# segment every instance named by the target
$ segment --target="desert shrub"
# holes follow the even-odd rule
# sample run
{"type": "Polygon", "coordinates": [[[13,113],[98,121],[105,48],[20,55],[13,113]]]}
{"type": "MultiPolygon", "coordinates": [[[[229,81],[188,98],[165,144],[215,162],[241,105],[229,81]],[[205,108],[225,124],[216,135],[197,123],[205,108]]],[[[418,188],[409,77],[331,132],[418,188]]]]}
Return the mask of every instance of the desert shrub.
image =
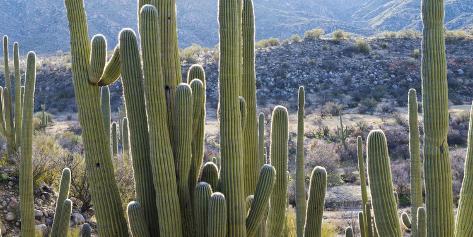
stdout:
{"type": "Polygon", "coordinates": [[[355,43],[356,45],[357,50],[361,53],[365,54],[369,54],[371,51],[371,47],[367,41],[364,39],[361,38],[357,39],[355,43]]]}
{"type": "Polygon", "coordinates": [[[181,50],[180,51],[180,56],[181,60],[185,61],[192,64],[197,62],[200,56],[207,51],[209,50],[197,44],[192,44],[192,45],[181,50]]]}
{"type": "Polygon", "coordinates": [[[321,113],[322,117],[327,116],[339,116],[344,106],[336,102],[330,101],[328,101],[323,105],[321,109],[321,113]]]}
{"type": "Polygon", "coordinates": [[[453,146],[458,145],[458,146],[462,146],[466,145],[467,141],[468,126],[469,120],[469,113],[465,111],[457,114],[450,114],[451,120],[450,118],[450,123],[448,137],[448,144],[453,146]]]}
{"type": "Polygon", "coordinates": [[[63,167],[61,163],[65,158],[68,154],[56,141],[53,136],[47,135],[43,133],[38,133],[40,134],[35,135],[33,141],[33,178],[34,186],[37,187],[43,182],[48,185],[52,185],[57,184],[63,167]]]}
{"type": "Polygon", "coordinates": [[[381,113],[393,113],[395,110],[395,105],[393,101],[382,101],[376,105],[376,107],[375,111],[381,113]]]}
{"type": "Polygon", "coordinates": [[[421,52],[420,54],[420,49],[414,49],[411,54],[412,57],[416,59],[420,58],[421,52]]]}
{"type": "Polygon", "coordinates": [[[421,33],[418,31],[412,30],[408,29],[410,30],[404,30],[397,32],[396,37],[399,38],[406,38],[408,39],[419,38],[421,37],[421,33]]]}
{"type": "Polygon", "coordinates": [[[124,209],[128,203],[133,200],[135,196],[134,193],[135,188],[134,185],[133,169],[131,165],[131,164],[124,162],[122,156],[118,156],[118,158],[114,160],[115,166],[116,167],[115,172],[115,177],[122,201],[122,204],[124,205],[124,209]]]}
{"type": "Polygon", "coordinates": [[[446,30],[445,33],[445,37],[447,41],[463,40],[468,39],[473,37],[473,35],[470,33],[464,30],[446,30]]]}
{"type": "Polygon", "coordinates": [[[325,32],[324,30],[320,28],[316,28],[316,29],[309,30],[304,33],[304,39],[307,40],[316,40],[321,38],[321,36],[325,34],[325,32]]]}
{"type": "Polygon", "coordinates": [[[367,97],[369,98],[363,98],[360,102],[358,106],[358,109],[360,113],[370,113],[374,111],[377,106],[378,102],[377,100],[372,97],[367,97]]]}
{"type": "Polygon", "coordinates": [[[453,188],[455,202],[457,202],[459,197],[459,195],[461,188],[464,175],[464,164],[465,160],[466,150],[465,148],[462,148],[458,149],[454,149],[450,151],[450,155],[451,161],[453,188]]]}
{"type": "Polygon", "coordinates": [[[409,156],[409,133],[408,128],[398,125],[389,125],[385,124],[379,127],[385,132],[388,145],[389,152],[393,160],[394,159],[407,159],[409,156]]]}
{"type": "Polygon", "coordinates": [[[392,175],[393,179],[393,183],[395,186],[396,191],[398,195],[399,200],[399,204],[402,208],[403,207],[410,205],[410,165],[408,161],[404,160],[396,160],[398,161],[393,161],[391,164],[392,175]]]}
{"type": "Polygon", "coordinates": [[[396,123],[397,124],[406,128],[410,127],[409,126],[409,122],[407,118],[401,113],[397,112],[393,112],[395,113],[392,113],[392,117],[393,117],[396,123]]]}
{"type": "Polygon", "coordinates": [[[259,49],[264,48],[276,46],[279,46],[280,44],[280,43],[279,39],[275,38],[270,38],[268,39],[264,39],[257,42],[256,41],[255,48],[259,49]]]}
{"type": "Polygon", "coordinates": [[[383,38],[396,38],[397,36],[397,32],[391,31],[385,31],[380,33],[379,32],[378,37],[383,38]]]}
{"type": "Polygon", "coordinates": [[[349,39],[350,36],[349,33],[341,30],[337,30],[332,33],[333,39],[337,41],[349,39]]]}
{"type": "MultiPolygon", "coordinates": [[[[339,174],[338,170],[340,162],[340,157],[339,153],[340,147],[336,144],[326,142],[322,140],[314,140],[309,146],[308,151],[306,155],[306,174],[310,174],[312,170],[315,166],[321,166],[325,168],[327,172],[327,177],[328,185],[332,186],[341,184],[340,174],[339,174]]],[[[311,178],[307,176],[306,179],[306,183],[311,178]]]]}
{"type": "Polygon", "coordinates": [[[290,36],[288,40],[289,40],[289,42],[293,43],[297,43],[302,41],[301,37],[297,34],[293,34],[295,35],[290,36]]]}

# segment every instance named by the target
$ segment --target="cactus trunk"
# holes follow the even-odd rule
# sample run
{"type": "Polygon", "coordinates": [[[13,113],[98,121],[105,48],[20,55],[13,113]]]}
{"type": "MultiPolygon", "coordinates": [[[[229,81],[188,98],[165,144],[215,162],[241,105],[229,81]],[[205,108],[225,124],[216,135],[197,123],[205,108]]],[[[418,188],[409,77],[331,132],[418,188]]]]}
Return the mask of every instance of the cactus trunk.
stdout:
{"type": "Polygon", "coordinates": [[[324,202],[327,184],[327,174],[325,168],[317,166],[313,170],[311,176],[309,192],[309,197],[307,207],[307,213],[305,226],[304,237],[322,237],[322,222],[324,206],[325,202],[324,202]]]}
{"type": "Polygon", "coordinates": [[[305,94],[304,87],[299,87],[298,102],[298,114],[297,137],[297,143],[296,166],[296,227],[297,237],[303,237],[305,220],[306,212],[306,202],[305,183],[304,160],[304,112],[305,94]]]}

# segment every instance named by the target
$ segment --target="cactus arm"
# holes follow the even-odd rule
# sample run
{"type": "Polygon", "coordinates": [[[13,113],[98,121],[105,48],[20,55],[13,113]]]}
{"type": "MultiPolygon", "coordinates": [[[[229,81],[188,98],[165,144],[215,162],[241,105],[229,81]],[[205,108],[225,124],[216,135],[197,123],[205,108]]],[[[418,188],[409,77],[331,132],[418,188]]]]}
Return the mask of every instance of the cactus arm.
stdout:
{"type": "Polygon", "coordinates": [[[196,227],[196,237],[207,237],[208,219],[208,211],[209,201],[212,194],[212,189],[209,183],[201,182],[196,185],[193,196],[193,204],[194,216],[196,227]]]}
{"type": "Polygon", "coordinates": [[[91,237],[92,231],[92,230],[89,224],[88,223],[84,223],[86,224],[83,224],[81,230],[79,234],[80,237],[91,237]]]}
{"type": "Polygon", "coordinates": [[[473,204],[473,155],[473,105],[472,105],[470,113],[469,129],[468,134],[468,145],[467,152],[465,160],[465,168],[464,177],[460,194],[459,206],[458,207],[457,221],[455,230],[456,232],[455,236],[460,237],[472,236],[473,234],[472,220],[473,204]]]}
{"type": "Polygon", "coordinates": [[[261,169],[257,184],[255,190],[254,200],[252,203],[248,216],[246,220],[247,236],[251,237],[256,236],[256,234],[263,221],[268,205],[269,201],[276,177],[276,170],[270,165],[264,165],[261,169]]]}
{"type": "Polygon", "coordinates": [[[72,211],[72,201],[69,199],[65,199],[63,203],[62,204],[61,212],[59,215],[60,219],[56,221],[60,222],[59,223],[57,229],[57,236],[68,236],[68,234],[70,226],[70,218],[72,211]]]}
{"type": "Polygon", "coordinates": [[[325,168],[317,166],[313,170],[311,176],[309,192],[309,197],[307,205],[307,212],[305,226],[304,236],[309,237],[321,237],[322,227],[322,221],[324,206],[324,200],[326,191],[327,183],[327,174],[325,168]]]}
{"type": "Polygon", "coordinates": [[[117,156],[118,152],[118,132],[117,123],[115,122],[112,123],[111,133],[111,137],[112,141],[111,140],[112,150],[112,154],[115,158],[117,156]]]}
{"type": "Polygon", "coordinates": [[[288,114],[287,109],[281,106],[276,106],[273,111],[272,119],[270,153],[272,165],[276,168],[276,179],[272,194],[271,195],[270,207],[268,217],[267,229],[269,236],[278,236],[282,231],[286,217],[286,207],[287,185],[287,176],[286,174],[288,166],[288,114]]]}
{"type": "Polygon", "coordinates": [[[345,237],[353,237],[354,235],[352,227],[351,228],[350,226],[346,228],[345,231],[345,237]]]}
{"type": "Polygon", "coordinates": [[[15,90],[15,139],[16,149],[18,149],[20,145],[21,141],[21,128],[22,114],[21,99],[22,101],[21,92],[21,78],[19,62],[19,46],[17,42],[15,42],[14,45],[14,60],[15,90]]]}
{"type": "Polygon", "coordinates": [[[100,86],[104,86],[109,85],[117,81],[120,75],[120,50],[118,44],[115,48],[111,58],[106,64],[104,70],[103,68],[103,73],[100,78],[98,84],[100,86]]]}
{"type": "Polygon", "coordinates": [[[417,223],[418,231],[417,236],[420,237],[426,237],[427,235],[426,217],[426,212],[424,208],[425,207],[419,207],[417,211],[417,223]]]}
{"type": "Polygon", "coordinates": [[[222,161],[220,176],[221,176],[222,191],[225,195],[228,211],[228,237],[242,237],[246,236],[245,215],[244,177],[242,175],[244,171],[243,150],[243,136],[241,126],[241,114],[239,108],[239,99],[241,84],[241,58],[240,52],[241,30],[239,22],[241,19],[239,0],[219,0],[219,8],[220,56],[219,106],[220,134],[221,153],[222,161]]]}
{"type": "Polygon", "coordinates": [[[369,180],[376,226],[379,234],[382,236],[388,236],[397,237],[401,236],[399,220],[397,214],[397,205],[396,200],[393,194],[393,189],[390,163],[386,139],[384,133],[380,130],[372,130],[368,136],[367,143],[368,167],[369,180]]]}
{"type": "Polygon", "coordinates": [[[104,127],[105,138],[107,143],[109,147],[112,147],[111,140],[111,118],[110,97],[110,91],[108,86],[103,86],[105,87],[101,87],[101,108],[104,127]]]}
{"type": "Polygon", "coordinates": [[[205,87],[206,81],[206,77],[204,68],[201,65],[197,64],[192,64],[187,73],[187,79],[186,83],[190,84],[190,82],[194,79],[200,79],[204,85],[205,87]]]}
{"type": "Polygon", "coordinates": [[[1,134],[6,137],[7,136],[6,131],[5,125],[4,112],[4,91],[3,87],[0,87],[0,134],[1,134]]]}
{"type": "Polygon", "coordinates": [[[36,80],[36,56],[34,52],[29,52],[27,57],[26,88],[23,112],[22,137],[20,167],[20,210],[22,227],[21,230],[21,236],[26,237],[30,237],[34,236],[35,226],[34,220],[33,185],[32,149],[33,125],[34,96],[36,80]]]}
{"type": "Polygon", "coordinates": [[[91,46],[90,65],[91,63],[90,69],[91,67],[91,74],[89,78],[90,82],[91,83],[95,85],[99,82],[103,73],[106,61],[107,53],[107,43],[105,38],[103,35],[97,34],[99,35],[95,35],[92,39],[91,46]]]}
{"type": "Polygon", "coordinates": [[[227,236],[227,206],[225,196],[221,193],[217,192],[212,194],[209,201],[208,220],[208,237],[218,237],[227,236]]]}
{"type": "Polygon", "coordinates": [[[305,91],[303,86],[299,87],[298,102],[298,114],[297,137],[297,143],[296,166],[296,227],[297,237],[303,237],[307,203],[306,202],[305,182],[304,161],[304,113],[305,95],[305,91]]]}
{"type": "Polygon", "coordinates": [[[362,237],[366,237],[367,235],[367,229],[365,221],[366,220],[365,217],[364,213],[361,210],[358,214],[359,227],[360,231],[360,236],[362,237]]]}
{"type": "Polygon", "coordinates": [[[367,237],[373,237],[374,235],[374,230],[373,226],[374,224],[372,220],[371,211],[371,203],[366,203],[364,210],[365,210],[365,217],[367,229],[367,237]]]}
{"type": "Polygon", "coordinates": [[[407,229],[411,229],[412,228],[412,224],[411,220],[408,215],[407,213],[403,212],[401,215],[401,219],[403,224],[407,229]]]}
{"type": "Polygon", "coordinates": [[[203,166],[200,178],[200,182],[204,182],[208,183],[215,191],[217,188],[217,187],[219,180],[219,172],[217,166],[212,162],[207,162],[203,166]]]}
{"type": "Polygon", "coordinates": [[[133,237],[147,237],[151,236],[149,230],[143,209],[139,203],[135,201],[133,201],[128,204],[127,208],[128,222],[130,231],[133,237]]]}
{"type": "MultiPolygon", "coordinates": [[[[205,76],[202,69],[202,75],[194,75],[199,77],[199,79],[194,79],[190,81],[190,85],[192,89],[194,105],[193,137],[192,144],[192,162],[190,171],[189,176],[189,187],[192,191],[195,186],[198,178],[199,173],[204,157],[205,130],[205,126],[206,110],[205,105],[206,101],[205,88],[205,76]]],[[[188,73],[193,75],[192,71],[192,66],[188,73]]]]}
{"type": "MultiPolygon", "coordinates": [[[[60,237],[59,232],[59,226],[61,221],[63,217],[60,215],[64,212],[62,210],[64,202],[67,198],[68,198],[71,180],[71,172],[69,168],[65,168],[62,173],[58,198],[56,202],[55,214],[51,231],[51,237],[60,237]]],[[[66,217],[69,218],[69,216],[66,217]]]]}
{"type": "MultiPolygon", "coordinates": [[[[82,129],[82,136],[84,143],[86,166],[90,186],[90,190],[96,213],[99,234],[102,236],[127,236],[128,232],[126,222],[120,197],[115,180],[110,148],[106,142],[106,137],[100,105],[101,104],[96,102],[100,100],[99,88],[89,83],[90,64],[89,60],[90,54],[90,42],[88,38],[88,34],[84,4],[83,0],[65,0],[70,32],[73,80],[74,87],[79,114],[79,119],[82,129]]],[[[26,107],[26,95],[24,101],[26,107]]]]}

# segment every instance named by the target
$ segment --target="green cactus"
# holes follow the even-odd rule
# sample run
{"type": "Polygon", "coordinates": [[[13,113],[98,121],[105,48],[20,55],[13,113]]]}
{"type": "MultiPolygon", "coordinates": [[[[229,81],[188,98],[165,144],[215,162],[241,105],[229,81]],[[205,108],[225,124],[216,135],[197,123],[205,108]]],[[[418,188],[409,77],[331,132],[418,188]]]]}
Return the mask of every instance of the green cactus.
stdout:
{"type": "Polygon", "coordinates": [[[29,52],[27,58],[27,67],[25,85],[26,90],[23,111],[21,148],[20,169],[20,180],[19,184],[20,198],[20,210],[22,227],[21,230],[21,236],[28,237],[34,236],[35,226],[34,217],[33,178],[32,155],[33,120],[34,100],[36,77],[36,56],[34,52],[29,52]]]}
{"type": "Polygon", "coordinates": [[[304,113],[305,95],[305,91],[303,86],[299,87],[298,102],[298,114],[297,137],[297,144],[296,167],[296,227],[297,237],[303,237],[305,220],[306,212],[306,202],[305,183],[304,160],[304,113]]]}
{"type": "Polygon", "coordinates": [[[130,155],[130,142],[129,137],[128,118],[126,117],[125,116],[122,120],[121,132],[122,152],[125,161],[126,163],[129,159],[130,155]]]}
{"type": "Polygon", "coordinates": [[[105,38],[105,36],[98,34],[99,35],[95,35],[92,39],[91,46],[91,53],[90,62],[91,72],[91,76],[89,77],[90,83],[94,84],[98,84],[100,80],[103,73],[106,62],[107,52],[107,42],[105,38]]]}
{"type": "Polygon", "coordinates": [[[412,228],[412,224],[411,220],[406,212],[403,212],[401,215],[401,219],[403,224],[406,228],[411,230],[412,228]]]}
{"type": "Polygon", "coordinates": [[[265,137],[264,131],[265,129],[265,122],[264,113],[260,113],[259,115],[258,122],[258,157],[259,163],[258,163],[260,167],[265,164],[266,164],[265,137]]]}
{"type": "Polygon", "coordinates": [[[3,36],[3,48],[4,70],[4,75],[5,85],[3,93],[4,112],[5,126],[5,136],[7,140],[7,153],[10,158],[16,151],[15,136],[15,131],[13,114],[12,101],[12,97],[11,93],[12,91],[10,70],[9,67],[9,52],[8,47],[9,41],[7,36],[3,36]]]}
{"type": "Polygon", "coordinates": [[[102,74],[98,83],[99,86],[105,86],[109,85],[113,83],[119,78],[120,74],[120,50],[118,45],[114,50],[113,54],[111,58],[107,64],[106,64],[102,74]]]}
{"type": "Polygon", "coordinates": [[[82,225],[81,230],[79,236],[82,237],[91,237],[92,231],[92,230],[89,224],[87,223],[86,223],[82,225]]]}
{"type": "Polygon", "coordinates": [[[374,225],[371,214],[371,203],[369,202],[367,202],[364,207],[365,213],[365,217],[367,229],[367,236],[369,237],[373,237],[374,235],[374,225]]]}
{"type": "Polygon", "coordinates": [[[243,132],[244,167],[245,187],[245,196],[255,193],[256,184],[260,166],[258,160],[258,136],[256,104],[256,84],[255,61],[255,25],[253,5],[253,0],[242,0],[243,4],[242,13],[242,64],[242,96],[246,102],[246,115],[245,124],[243,132]]]}
{"type": "Polygon", "coordinates": [[[426,237],[427,235],[426,216],[426,212],[424,208],[425,207],[419,207],[417,211],[417,230],[418,228],[417,236],[420,237],[426,237]]]}
{"type": "Polygon", "coordinates": [[[460,194],[460,197],[458,209],[457,220],[455,231],[455,236],[460,237],[464,237],[473,235],[473,229],[471,226],[471,218],[473,207],[473,181],[472,177],[473,167],[473,105],[470,112],[469,130],[468,133],[468,145],[467,152],[465,160],[465,168],[464,177],[460,194]]]}
{"type": "MultiPolygon", "coordinates": [[[[83,0],[65,0],[70,32],[71,46],[72,68],[74,88],[80,123],[82,128],[82,134],[85,150],[85,157],[88,180],[90,190],[96,214],[99,234],[102,236],[128,236],[127,226],[117,185],[114,179],[114,171],[111,156],[110,146],[107,142],[107,137],[109,133],[105,133],[105,127],[100,105],[100,95],[98,87],[90,83],[90,64],[91,48],[88,36],[87,22],[83,0]]],[[[26,104],[27,93],[25,93],[25,108],[26,104]]]]}
{"type": "Polygon", "coordinates": [[[367,229],[365,221],[366,220],[365,217],[364,213],[361,210],[358,214],[359,227],[360,231],[360,236],[362,237],[366,237],[367,235],[367,229]]]}
{"type": "Polygon", "coordinates": [[[117,156],[118,152],[118,127],[116,122],[113,122],[111,128],[111,140],[112,150],[112,154],[114,157],[117,156]]]}
{"type": "Polygon", "coordinates": [[[354,235],[352,227],[350,227],[350,226],[346,228],[345,231],[345,236],[348,237],[353,237],[354,235]]]}
{"type": "Polygon", "coordinates": [[[141,237],[146,237],[151,236],[149,230],[143,209],[139,203],[135,201],[133,201],[128,204],[127,208],[128,222],[130,231],[132,235],[132,236],[141,237]]]}
{"type": "Polygon", "coordinates": [[[324,202],[327,184],[327,174],[325,168],[318,166],[313,169],[311,176],[309,192],[309,196],[307,204],[307,212],[305,226],[304,237],[321,237],[322,227],[322,221],[324,206],[324,202]]]}
{"type": "Polygon", "coordinates": [[[380,130],[374,130],[369,133],[367,141],[368,170],[371,195],[377,230],[380,236],[386,236],[399,237],[401,236],[399,220],[397,214],[397,206],[395,198],[393,194],[393,189],[390,163],[386,139],[384,133],[380,130]]]}
{"type": "Polygon", "coordinates": [[[246,216],[245,209],[244,180],[243,173],[244,173],[243,142],[243,135],[241,127],[241,114],[239,109],[239,100],[241,84],[241,56],[240,52],[241,44],[241,29],[240,25],[241,19],[241,3],[237,0],[219,0],[219,14],[218,18],[220,31],[220,60],[219,109],[221,157],[223,156],[220,174],[221,178],[221,189],[225,196],[228,210],[228,237],[246,237],[245,216],[246,216]]]}
{"type": "Polygon", "coordinates": [[[216,191],[219,180],[219,171],[217,165],[214,164],[216,163],[210,162],[206,162],[202,168],[200,179],[199,181],[208,183],[215,191],[216,191]]]}
{"type": "MultiPolygon", "coordinates": [[[[56,204],[55,213],[54,219],[51,231],[51,237],[60,237],[59,232],[60,232],[59,227],[60,224],[63,218],[67,218],[60,215],[63,213],[62,207],[63,208],[64,201],[68,198],[71,180],[71,172],[69,168],[65,168],[62,173],[60,185],[59,194],[56,204]]],[[[69,218],[69,216],[66,217],[69,218]]]]}
{"type": "Polygon", "coordinates": [[[287,109],[281,106],[276,106],[273,111],[272,119],[270,153],[272,165],[275,167],[277,175],[271,198],[270,207],[268,217],[267,230],[269,236],[276,236],[281,233],[286,217],[286,208],[287,182],[288,182],[286,173],[288,166],[288,114],[287,109]]]}
{"type": "Polygon", "coordinates": [[[208,222],[208,218],[210,218],[208,214],[209,208],[208,210],[210,198],[212,194],[212,188],[207,182],[201,182],[196,185],[193,196],[193,206],[194,216],[196,228],[196,237],[206,237],[207,235],[208,222]]]}
{"type": "Polygon", "coordinates": [[[411,202],[412,224],[412,236],[417,237],[417,208],[423,205],[422,188],[422,169],[420,157],[420,149],[418,119],[418,109],[416,91],[415,89],[410,89],[408,95],[409,126],[409,137],[410,165],[410,169],[411,177],[410,175],[411,189],[411,202]]]}
{"type": "Polygon", "coordinates": [[[424,120],[424,169],[427,219],[427,235],[431,237],[449,237],[454,236],[454,222],[453,199],[452,178],[449,154],[449,147],[447,143],[448,125],[449,125],[447,67],[446,61],[444,29],[444,0],[422,0],[422,16],[423,24],[422,57],[421,67],[422,89],[422,96],[424,120]]]}
{"type": "Polygon", "coordinates": [[[206,108],[205,79],[205,74],[201,66],[197,66],[193,65],[189,71],[188,76],[200,77],[197,79],[191,79],[190,84],[192,91],[194,104],[193,123],[192,157],[192,161],[189,176],[189,187],[192,191],[196,184],[201,166],[204,158],[205,129],[206,108]]]}
{"type": "Polygon", "coordinates": [[[58,223],[57,228],[57,235],[54,236],[68,236],[68,234],[70,223],[70,218],[72,211],[72,201],[69,199],[65,199],[62,204],[61,213],[59,213],[59,219],[55,221],[59,222],[58,223]]]}
{"type": "Polygon", "coordinates": [[[256,236],[256,234],[262,224],[264,218],[267,211],[269,201],[273,188],[276,178],[276,172],[275,168],[270,165],[266,164],[261,168],[260,173],[256,187],[254,196],[248,216],[246,222],[247,236],[251,237],[256,236]]]}
{"type": "Polygon", "coordinates": [[[4,91],[3,87],[0,86],[0,131],[3,136],[6,136],[6,130],[4,116],[4,91]]]}
{"type": "Polygon", "coordinates": [[[225,197],[222,193],[216,192],[211,195],[209,200],[208,207],[208,217],[207,224],[208,222],[207,233],[207,237],[218,237],[227,236],[227,228],[230,226],[227,226],[227,213],[228,205],[226,201],[225,197]]]}
{"type": "Polygon", "coordinates": [[[13,46],[14,46],[14,60],[15,90],[15,143],[17,147],[14,149],[18,149],[21,143],[21,134],[22,112],[22,107],[21,82],[21,78],[19,62],[19,46],[17,42],[15,42],[13,46]]]}
{"type": "Polygon", "coordinates": [[[111,116],[110,95],[110,91],[108,86],[103,86],[105,87],[101,87],[101,109],[103,117],[103,123],[105,128],[104,131],[106,135],[106,141],[109,146],[112,147],[111,136],[111,116]]]}

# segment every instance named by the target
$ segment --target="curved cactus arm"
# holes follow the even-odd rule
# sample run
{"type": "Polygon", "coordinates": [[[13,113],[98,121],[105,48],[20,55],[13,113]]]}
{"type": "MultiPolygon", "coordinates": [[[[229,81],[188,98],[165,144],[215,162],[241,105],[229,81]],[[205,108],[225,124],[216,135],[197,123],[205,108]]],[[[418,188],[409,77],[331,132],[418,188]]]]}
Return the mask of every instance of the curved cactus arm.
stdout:
{"type": "Polygon", "coordinates": [[[473,104],[470,111],[470,116],[468,136],[468,146],[465,161],[465,168],[464,177],[460,194],[459,206],[458,207],[457,221],[455,231],[455,236],[461,237],[472,236],[473,234],[472,220],[473,210],[473,104]]]}
{"type": "MultiPolygon", "coordinates": [[[[102,236],[128,236],[126,221],[117,185],[114,178],[114,171],[111,156],[110,146],[106,142],[106,136],[105,129],[99,101],[100,97],[99,88],[89,83],[90,69],[90,42],[88,36],[87,21],[83,0],[65,0],[70,33],[73,81],[79,118],[82,129],[82,136],[84,144],[86,166],[91,195],[96,213],[99,234],[102,236]]],[[[26,92],[24,101],[26,107],[26,92]]]]}
{"type": "Polygon", "coordinates": [[[325,202],[324,202],[327,184],[327,174],[325,168],[318,166],[313,169],[311,176],[309,192],[309,197],[307,205],[307,214],[306,218],[304,236],[309,237],[320,237],[322,230],[322,221],[324,206],[325,202]]]}
{"type": "MultiPolygon", "coordinates": [[[[193,129],[192,152],[192,162],[189,175],[189,187],[191,190],[195,187],[198,177],[199,173],[204,157],[205,130],[205,124],[206,112],[205,105],[206,101],[205,88],[205,76],[202,69],[201,73],[198,75],[193,75],[201,77],[198,79],[194,79],[190,81],[190,85],[192,89],[194,109],[193,116],[193,129]]],[[[195,71],[196,65],[189,70],[189,74],[198,74],[190,71],[195,71]]],[[[200,66],[196,68],[201,68],[200,66]]]]}
{"type": "Polygon", "coordinates": [[[219,172],[218,168],[216,164],[212,162],[208,162],[206,163],[205,163],[202,169],[201,175],[199,181],[208,183],[215,191],[216,191],[219,180],[219,172]]]}
{"type": "Polygon", "coordinates": [[[104,86],[109,85],[117,81],[120,75],[120,49],[118,45],[117,45],[114,50],[112,56],[105,66],[103,70],[103,72],[98,82],[99,87],[100,86],[104,86]]]}
{"type": "Polygon", "coordinates": [[[23,111],[22,137],[20,167],[20,180],[19,184],[20,198],[20,210],[22,227],[21,230],[21,236],[28,237],[34,236],[35,226],[34,217],[33,178],[32,155],[33,120],[34,103],[34,99],[36,79],[36,56],[34,52],[29,52],[27,58],[27,66],[25,86],[26,86],[25,98],[24,102],[23,111]]]}
{"type": "Polygon", "coordinates": [[[130,231],[133,237],[147,237],[151,236],[149,230],[145,216],[144,211],[139,202],[133,201],[129,203],[127,207],[128,223],[130,231]]]}
{"type": "Polygon", "coordinates": [[[107,53],[107,42],[105,36],[98,34],[93,37],[91,41],[91,47],[90,64],[91,74],[89,78],[91,84],[98,84],[103,73],[106,61],[107,53]]]}
{"type": "Polygon", "coordinates": [[[218,237],[227,236],[227,206],[225,197],[222,193],[216,192],[211,195],[208,206],[208,220],[207,237],[218,237]]]}
{"type": "Polygon", "coordinates": [[[407,213],[403,212],[401,215],[401,219],[403,224],[407,229],[411,229],[412,228],[412,224],[411,220],[408,215],[407,213]]]}
{"type": "Polygon", "coordinates": [[[86,223],[82,225],[81,230],[79,234],[80,237],[91,237],[92,233],[92,229],[90,225],[87,223],[86,223]]]}
{"type": "Polygon", "coordinates": [[[286,207],[287,185],[287,175],[286,175],[288,164],[288,114],[287,109],[281,106],[276,106],[273,111],[272,119],[270,153],[272,164],[276,170],[276,179],[271,198],[267,224],[268,234],[270,236],[276,236],[280,234],[283,228],[286,217],[286,207]]]}
{"type": "Polygon", "coordinates": [[[276,177],[276,172],[275,168],[270,165],[266,164],[261,168],[260,173],[255,191],[254,200],[252,203],[248,216],[246,220],[247,236],[251,237],[256,235],[257,232],[262,223],[266,213],[269,201],[276,177]]]}
{"type": "Polygon", "coordinates": [[[60,221],[62,217],[60,216],[63,212],[62,211],[63,205],[65,200],[68,198],[71,180],[71,172],[69,168],[65,168],[62,173],[59,192],[58,198],[56,202],[55,214],[51,231],[51,237],[61,237],[57,234],[59,234],[59,227],[60,221]]]}
{"type": "Polygon", "coordinates": [[[212,189],[209,183],[201,182],[196,185],[193,196],[193,206],[194,216],[196,228],[196,237],[207,237],[208,219],[208,211],[209,201],[212,194],[212,189]]]}
{"type": "Polygon", "coordinates": [[[110,95],[110,91],[108,86],[103,86],[105,87],[101,87],[101,106],[103,122],[104,126],[104,130],[106,142],[110,148],[111,146],[112,148],[111,139],[111,116],[110,95]]]}
{"type": "Polygon", "coordinates": [[[397,213],[397,205],[396,200],[393,194],[393,188],[390,163],[386,139],[384,133],[380,130],[374,130],[369,133],[367,141],[368,170],[370,187],[376,226],[380,236],[388,236],[397,237],[401,236],[399,220],[397,213]]]}
{"type": "Polygon", "coordinates": [[[68,236],[68,234],[70,226],[70,218],[72,211],[72,201],[69,199],[65,199],[63,203],[62,204],[61,212],[59,216],[61,218],[58,221],[57,233],[56,237],[68,236]]]}
{"type": "Polygon", "coordinates": [[[427,235],[426,217],[426,212],[424,208],[425,207],[419,207],[417,211],[417,223],[418,231],[417,236],[420,237],[426,237],[427,235]]]}
{"type": "Polygon", "coordinates": [[[353,237],[354,235],[352,227],[351,228],[350,226],[346,228],[345,231],[345,237],[353,237]]]}
{"type": "Polygon", "coordinates": [[[307,203],[306,202],[305,180],[304,163],[304,113],[305,95],[305,91],[303,86],[299,87],[298,102],[298,114],[297,137],[297,143],[296,166],[296,231],[298,237],[303,237],[307,203]]]}
{"type": "Polygon", "coordinates": [[[21,133],[22,109],[21,104],[22,106],[21,85],[21,79],[19,57],[19,45],[16,41],[13,46],[14,56],[14,60],[15,90],[15,142],[16,148],[14,149],[18,150],[21,143],[21,133]]]}
{"type": "MultiPolygon", "coordinates": [[[[167,207],[158,208],[161,200],[158,194],[166,190],[154,185],[164,182],[165,179],[158,181],[157,172],[151,171],[155,166],[153,157],[150,154],[150,142],[148,130],[148,120],[151,116],[143,116],[146,112],[143,80],[143,76],[141,68],[141,62],[135,33],[130,29],[123,29],[120,34],[120,45],[122,81],[126,107],[129,124],[131,150],[133,166],[135,177],[136,197],[143,209],[150,233],[155,233],[160,232],[162,236],[166,236],[165,232],[158,231],[157,222],[159,218],[159,230],[165,231],[161,220],[167,220],[171,222],[173,216],[179,215],[179,209],[173,214],[166,217],[159,215],[159,211],[164,211],[167,207]]],[[[179,230],[180,222],[178,226],[172,228],[179,230]]],[[[145,42],[145,36],[141,39],[145,42]]],[[[177,190],[173,190],[177,196],[177,190]]],[[[176,185],[175,178],[173,185],[176,185]]],[[[176,195],[176,202],[179,202],[176,195]]]]}

